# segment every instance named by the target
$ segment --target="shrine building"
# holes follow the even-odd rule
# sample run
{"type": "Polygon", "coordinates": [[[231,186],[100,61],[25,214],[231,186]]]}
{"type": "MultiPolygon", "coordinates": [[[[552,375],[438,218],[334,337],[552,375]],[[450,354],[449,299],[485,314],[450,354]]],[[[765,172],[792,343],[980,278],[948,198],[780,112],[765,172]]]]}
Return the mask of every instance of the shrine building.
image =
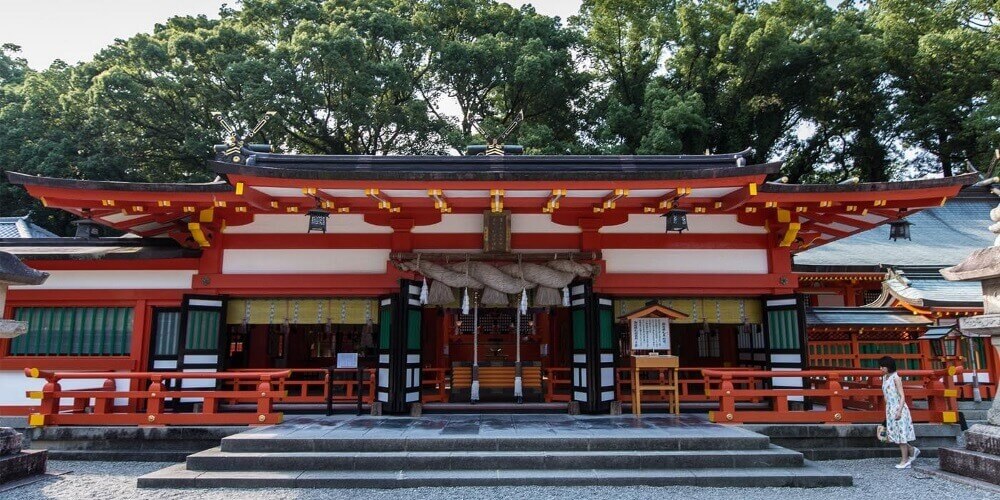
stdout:
{"type": "MultiPolygon", "coordinates": [[[[26,396],[44,381],[25,377],[23,369],[193,372],[283,368],[301,385],[301,401],[315,401],[311,382],[338,365],[349,379],[356,363],[370,372],[371,395],[390,413],[405,413],[413,403],[443,407],[473,402],[553,406],[575,401],[585,413],[605,412],[625,395],[629,351],[622,319],[653,302],[670,311],[670,349],[691,385],[682,402],[704,397],[699,368],[746,367],[795,370],[810,367],[807,309],[811,295],[802,295],[802,275],[792,267],[792,256],[880,226],[881,230],[920,210],[943,205],[978,178],[971,175],[901,182],[806,185],[775,183],[781,163],[748,164],[748,153],[665,156],[377,156],[276,154],[251,148],[207,162],[218,179],[208,183],[145,183],[47,178],[8,171],[8,180],[45,204],[80,217],[77,238],[1,238],[0,249],[51,275],[42,286],[10,288],[3,317],[28,321],[29,332],[0,345],[0,414],[32,414],[38,403],[26,396]]],[[[801,385],[802,378],[774,379],[775,387],[801,385]]],[[[86,387],[96,381],[74,380],[65,383],[86,387]]],[[[856,305],[853,288],[844,304],[856,305]]]]}

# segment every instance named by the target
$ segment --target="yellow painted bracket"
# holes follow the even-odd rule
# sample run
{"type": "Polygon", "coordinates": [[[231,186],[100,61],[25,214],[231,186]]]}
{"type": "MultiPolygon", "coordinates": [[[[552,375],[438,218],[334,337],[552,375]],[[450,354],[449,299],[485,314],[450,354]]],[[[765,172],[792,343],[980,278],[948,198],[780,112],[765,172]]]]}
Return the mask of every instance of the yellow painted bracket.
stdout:
{"type": "Polygon", "coordinates": [[[27,391],[26,396],[30,399],[36,399],[41,400],[43,397],[43,392],[41,391],[27,391]]]}
{"type": "Polygon", "coordinates": [[[209,208],[200,211],[199,218],[199,222],[205,223],[213,221],[214,217],[214,208],[209,208]]]}
{"type": "Polygon", "coordinates": [[[958,390],[956,389],[945,389],[944,392],[944,397],[953,398],[958,397],[958,390]]]}
{"type": "Polygon", "coordinates": [[[188,228],[192,235],[195,241],[202,247],[210,247],[210,243],[201,227],[201,224],[192,222],[188,224],[188,228]]]}
{"type": "Polygon", "coordinates": [[[715,412],[713,411],[709,411],[708,414],[708,421],[714,423],[715,421],[715,412]]]}
{"type": "Polygon", "coordinates": [[[942,423],[958,423],[957,412],[953,411],[943,411],[942,414],[942,423]]]}
{"type": "Polygon", "coordinates": [[[30,427],[40,427],[45,425],[45,416],[42,414],[36,414],[38,413],[29,415],[28,423],[30,427]]]}
{"type": "Polygon", "coordinates": [[[795,240],[799,231],[801,224],[797,222],[790,222],[782,240],[779,245],[781,247],[789,247],[795,240]]]}
{"type": "Polygon", "coordinates": [[[39,373],[40,375],[39,369],[35,368],[30,368],[28,374],[30,378],[39,378],[39,373]]]}

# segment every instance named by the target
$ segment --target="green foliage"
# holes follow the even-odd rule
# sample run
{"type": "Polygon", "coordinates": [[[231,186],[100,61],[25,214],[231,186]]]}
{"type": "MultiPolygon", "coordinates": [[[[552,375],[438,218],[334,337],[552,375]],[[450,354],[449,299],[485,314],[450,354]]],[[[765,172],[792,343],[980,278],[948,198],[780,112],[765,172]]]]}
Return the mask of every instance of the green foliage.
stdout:
{"type": "MultiPolygon", "coordinates": [[[[987,0],[849,0],[834,8],[822,0],[585,0],[579,14],[567,22],[491,0],[246,0],[236,9],[224,8],[217,19],[175,16],[144,34],[115,42],[86,62],[73,66],[58,62],[43,70],[31,70],[14,45],[0,45],[0,169],[59,177],[141,181],[205,181],[212,176],[204,164],[223,135],[210,113],[217,110],[246,130],[268,110],[277,114],[255,140],[268,141],[289,152],[332,154],[461,154],[466,144],[482,141],[499,132],[522,110],[526,120],[507,141],[523,143],[528,154],[673,154],[751,150],[755,162],[782,160],[793,182],[829,182],[855,175],[872,182],[928,173],[959,174],[965,161],[984,166],[1000,141],[1000,35],[995,2],[987,0]],[[457,117],[443,111],[457,105],[457,117]]],[[[68,214],[45,208],[0,178],[0,214],[35,213],[36,222],[65,233],[68,214]]]]}

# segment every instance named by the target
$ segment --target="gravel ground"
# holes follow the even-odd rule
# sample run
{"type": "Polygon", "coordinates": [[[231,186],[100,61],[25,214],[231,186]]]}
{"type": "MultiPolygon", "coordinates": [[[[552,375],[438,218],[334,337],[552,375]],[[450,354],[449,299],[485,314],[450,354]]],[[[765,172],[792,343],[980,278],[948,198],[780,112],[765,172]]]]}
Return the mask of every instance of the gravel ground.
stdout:
{"type": "Polygon", "coordinates": [[[901,498],[1000,499],[1000,495],[922,474],[913,470],[899,471],[891,467],[896,461],[889,459],[871,459],[867,460],[822,462],[824,466],[851,473],[855,478],[855,486],[851,488],[802,489],[782,488],[608,487],[572,487],[426,488],[387,490],[303,490],[290,489],[244,490],[222,489],[192,490],[137,490],[136,477],[169,465],[164,463],[50,461],[49,470],[69,473],[0,493],[0,499],[32,500],[37,499],[81,499],[90,498],[113,499],[169,499],[196,498],[200,500],[310,499],[343,498],[373,500],[390,500],[444,498],[480,499],[569,498],[576,500],[613,498],[617,500],[645,499],[678,497],[686,500],[707,499],[731,500],[735,499],[819,499],[834,498],[851,500],[901,498]]]}

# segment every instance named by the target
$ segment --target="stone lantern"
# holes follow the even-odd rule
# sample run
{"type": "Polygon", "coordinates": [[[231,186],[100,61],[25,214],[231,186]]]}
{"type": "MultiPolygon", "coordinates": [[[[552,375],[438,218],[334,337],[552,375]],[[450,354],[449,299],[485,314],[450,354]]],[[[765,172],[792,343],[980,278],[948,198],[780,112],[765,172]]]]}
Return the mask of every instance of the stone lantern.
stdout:
{"type": "MultiPolygon", "coordinates": [[[[8,285],[40,285],[49,277],[48,273],[38,271],[25,265],[14,255],[4,252],[0,252],[0,315],[4,309],[8,285]]],[[[0,338],[14,338],[27,332],[27,323],[0,318],[0,338]]]]}
{"type": "MultiPolygon", "coordinates": [[[[989,338],[992,346],[1000,352],[1000,204],[989,213],[994,224],[988,229],[998,235],[994,246],[975,251],[964,261],[955,266],[941,270],[941,274],[950,281],[980,281],[983,292],[984,315],[965,317],[959,319],[959,328],[964,336],[989,338]]],[[[995,397],[987,417],[989,423],[973,425],[966,433],[966,450],[941,448],[939,452],[941,469],[993,483],[1000,484],[1000,398],[995,397]]]]}
{"type": "MultiPolygon", "coordinates": [[[[46,451],[22,451],[22,435],[8,427],[0,427],[0,483],[17,479],[45,471],[46,451]]],[[[9,285],[40,285],[49,277],[48,273],[38,271],[27,266],[14,256],[5,252],[0,252],[0,313],[4,312],[6,293],[9,285]]],[[[0,318],[0,338],[14,338],[27,332],[27,323],[0,318]]]]}

